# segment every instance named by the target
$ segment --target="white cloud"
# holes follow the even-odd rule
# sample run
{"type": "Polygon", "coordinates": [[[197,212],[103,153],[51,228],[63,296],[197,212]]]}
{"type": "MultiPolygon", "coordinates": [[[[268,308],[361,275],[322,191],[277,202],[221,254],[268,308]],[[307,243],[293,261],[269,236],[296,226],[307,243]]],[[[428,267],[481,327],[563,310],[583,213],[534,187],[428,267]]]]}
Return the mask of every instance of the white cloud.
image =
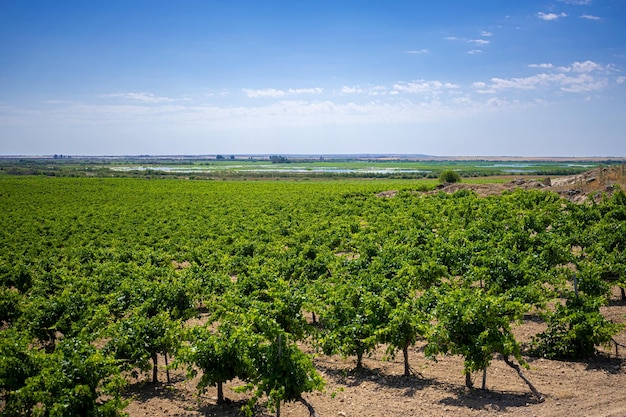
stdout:
{"type": "Polygon", "coordinates": [[[343,95],[358,94],[363,94],[371,96],[381,96],[398,93],[393,91],[390,92],[387,87],[381,85],[371,86],[361,87],[363,86],[344,86],[340,89],[339,93],[343,95]]]}
{"type": "Polygon", "coordinates": [[[125,99],[147,103],[154,103],[152,104],[164,103],[180,101],[184,101],[189,100],[184,98],[182,99],[174,99],[172,98],[155,96],[154,94],[150,93],[141,92],[137,93],[129,92],[131,93],[119,93],[105,94],[98,96],[102,98],[113,99],[120,98],[125,99]]]}
{"type": "Polygon", "coordinates": [[[359,87],[356,87],[342,86],[341,91],[342,94],[358,94],[363,93],[366,91],[359,87]]]}
{"type": "Polygon", "coordinates": [[[546,69],[553,68],[553,64],[547,63],[541,63],[539,64],[529,64],[528,67],[533,68],[539,68],[546,69]]]}
{"type": "MultiPolygon", "coordinates": [[[[301,100],[281,100],[259,106],[223,106],[201,105],[185,106],[161,105],[157,106],[139,105],[134,106],[120,105],[107,105],[73,104],[42,115],[44,117],[53,117],[71,124],[87,124],[141,122],[157,126],[187,126],[194,129],[200,129],[204,126],[212,128],[240,128],[244,126],[253,126],[257,128],[284,126],[303,126],[348,124],[399,123],[441,120],[503,110],[513,107],[519,107],[519,102],[508,100],[502,97],[488,97],[484,99],[476,100],[466,95],[458,95],[445,100],[438,96],[428,96],[417,99],[401,98],[390,100],[379,100],[353,101],[342,103],[330,100],[311,101],[301,100]]],[[[441,83],[441,88],[445,88],[446,83],[441,83]]]]}
{"type": "Polygon", "coordinates": [[[424,48],[423,49],[415,50],[408,50],[404,52],[407,54],[427,54],[431,52],[428,49],[424,48]]]}
{"type": "Polygon", "coordinates": [[[592,0],[559,0],[559,1],[567,4],[576,5],[590,5],[592,2],[592,0]]]}
{"type": "Polygon", "coordinates": [[[224,90],[222,91],[217,92],[211,91],[207,91],[204,95],[207,97],[227,97],[229,94],[229,92],[224,90]]]}
{"type": "Polygon", "coordinates": [[[579,17],[581,18],[589,20],[600,21],[603,19],[597,16],[586,14],[584,14],[579,17]]]}
{"type": "Polygon", "coordinates": [[[286,96],[287,93],[283,90],[279,90],[271,88],[265,89],[261,89],[257,90],[244,88],[243,90],[246,95],[250,98],[278,98],[286,96]]]}
{"type": "Polygon", "coordinates": [[[591,76],[588,74],[582,74],[575,77],[566,77],[559,80],[560,89],[565,92],[577,93],[595,91],[605,88],[608,84],[608,80],[605,78],[599,78],[591,76]]]}
{"type": "Polygon", "coordinates": [[[311,88],[291,89],[287,90],[288,94],[292,95],[297,94],[313,94],[311,95],[321,94],[323,91],[323,89],[318,87],[316,88],[311,88]]]}
{"type": "Polygon", "coordinates": [[[537,89],[538,86],[543,85],[548,85],[551,76],[545,74],[541,74],[522,78],[513,78],[509,79],[497,78],[491,78],[491,88],[495,90],[510,89],[528,90],[532,90],[537,89]]]}
{"type": "Polygon", "coordinates": [[[388,88],[380,85],[376,85],[378,86],[371,87],[370,92],[371,95],[375,96],[382,95],[386,95],[388,92],[388,88]]]}
{"type": "MultiPolygon", "coordinates": [[[[409,81],[399,81],[385,85],[338,85],[336,89],[308,88],[274,89],[243,89],[247,97],[264,98],[268,100],[243,100],[237,104],[224,104],[199,104],[203,100],[183,100],[172,104],[173,100],[147,93],[118,93],[100,97],[133,99],[130,103],[121,101],[88,103],[65,102],[52,100],[44,109],[33,109],[40,112],[41,117],[82,126],[87,124],[144,123],[159,125],[186,126],[193,128],[239,128],[243,126],[306,126],[326,124],[408,122],[449,118],[537,105],[539,99],[548,102],[577,94],[576,100],[589,96],[595,97],[598,91],[626,83],[626,77],[611,66],[587,60],[558,67],[550,63],[535,63],[521,69],[533,74],[526,77],[508,77],[504,74],[489,80],[478,80],[467,85],[437,80],[420,79],[409,81]]],[[[19,117],[7,109],[4,117],[19,117]]],[[[34,118],[25,115],[21,118],[27,123],[34,118]]],[[[207,93],[198,93],[203,98],[207,93]]]]}
{"type": "Polygon", "coordinates": [[[480,36],[487,37],[489,37],[493,36],[493,33],[486,31],[482,31],[480,34],[480,36]]]}
{"type": "Polygon", "coordinates": [[[460,88],[457,84],[447,83],[443,83],[439,81],[416,80],[418,81],[407,82],[403,82],[397,83],[393,85],[393,89],[398,92],[417,94],[438,93],[444,90],[448,90],[460,88]]]}
{"type": "Polygon", "coordinates": [[[496,93],[496,90],[488,86],[487,83],[480,81],[476,82],[475,82],[470,86],[475,89],[476,93],[481,94],[492,94],[496,93]]]}
{"type": "Polygon", "coordinates": [[[598,70],[606,69],[598,64],[592,61],[587,60],[583,62],[574,62],[572,65],[564,67],[558,67],[558,70],[564,72],[568,72],[587,73],[598,70]]]}
{"type": "MultiPolygon", "coordinates": [[[[450,37],[443,38],[450,41],[458,41],[473,44],[478,46],[482,46],[490,44],[491,41],[487,39],[473,39],[461,38],[453,36],[450,36],[450,37]]],[[[483,32],[482,36],[491,36],[491,33],[487,32],[483,32]]]]}
{"type": "Polygon", "coordinates": [[[460,89],[459,85],[452,83],[433,80],[417,80],[408,82],[404,81],[398,82],[389,87],[381,85],[369,86],[342,86],[339,92],[342,95],[362,94],[375,97],[386,96],[394,96],[400,94],[440,94],[444,92],[449,92],[460,89]]]}
{"type": "Polygon", "coordinates": [[[472,49],[474,50],[469,50],[467,53],[471,55],[478,54],[482,53],[484,51],[477,49],[472,49]]]}
{"type": "MultiPolygon", "coordinates": [[[[490,89],[497,91],[509,89],[524,90],[536,90],[540,88],[556,88],[561,91],[575,93],[601,90],[607,86],[608,82],[606,75],[606,68],[592,61],[587,61],[583,62],[575,62],[571,65],[566,67],[558,67],[556,72],[551,72],[542,73],[527,77],[513,78],[508,79],[502,78],[492,78],[490,89]]],[[[540,68],[547,69],[552,67],[542,67],[540,68]]]]}
{"type": "Polygon", "coordinates": [[[309,94],[313,95],[317,94],[321,94],[324,90],[321,88],[307,88],[295,89],[281,90],[272,88],[264,89],[250,89],[244,88],[243,90],[247,97],[252,98],[281,98],[290,95],[309,94]]]}
{"type": "Polygon", "coordinates": [[[567,14],[563,12],[559,14],[538,12],[537,15],[538,18],[545,21],[552,21],[557,20],[562,17],[566,17],[568,15],[567,14]]]}

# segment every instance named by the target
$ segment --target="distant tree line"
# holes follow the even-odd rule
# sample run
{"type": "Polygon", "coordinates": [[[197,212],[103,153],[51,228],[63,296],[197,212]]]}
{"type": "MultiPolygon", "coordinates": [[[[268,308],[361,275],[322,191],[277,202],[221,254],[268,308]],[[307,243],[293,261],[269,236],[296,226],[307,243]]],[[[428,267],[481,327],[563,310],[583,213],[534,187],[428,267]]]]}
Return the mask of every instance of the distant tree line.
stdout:
{"type": "Polygon", "coordinates": [[[271,155],[270,158],[271,163],[275,164],[282,163],[288,163],[291,161],[287,158],[279,155],[271,155]]]}

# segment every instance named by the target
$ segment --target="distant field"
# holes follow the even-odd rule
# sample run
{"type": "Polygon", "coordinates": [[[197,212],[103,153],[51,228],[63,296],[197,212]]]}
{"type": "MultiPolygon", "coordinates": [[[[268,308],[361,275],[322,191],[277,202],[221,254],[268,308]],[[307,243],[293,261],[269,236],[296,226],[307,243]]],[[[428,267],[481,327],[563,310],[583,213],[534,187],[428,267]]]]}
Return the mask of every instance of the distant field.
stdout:
{"type": "Polygon", "coordinates": [[[170,158],[114,158],[20,159],[15,158],[0,160],[0,173],[18,175],[81,176],[156,177],[206,179],[231,178],[229,179],[280,178],[284,177],[322,179],[345,178],[366,178],[435,179],[443,170],[456,170],[464,179],[497,176],[523,176],[570,175],[580,173],[604,165],[610,165],[612,161],[549,161],[525,160],[505,161],[483,160],[400,160],[376,159],[335,159],[331,160],[311,159],[285,159],[278,163],[274,163],[268,159],[231,159],[221,160],[205,158],[200,159],[186,158],[182,159],[170,158]]]}

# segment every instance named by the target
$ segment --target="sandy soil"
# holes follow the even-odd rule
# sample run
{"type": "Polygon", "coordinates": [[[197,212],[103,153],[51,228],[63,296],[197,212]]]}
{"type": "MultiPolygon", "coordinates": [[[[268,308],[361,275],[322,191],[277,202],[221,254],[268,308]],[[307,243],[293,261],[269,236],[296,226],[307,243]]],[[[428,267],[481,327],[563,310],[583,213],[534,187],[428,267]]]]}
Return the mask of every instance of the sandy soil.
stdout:
{"type": "Polygon", "coordinates": [[[577,203],[583,203],[592,198],[599,202],[603,195],[610,195],[620,186],[622,190],[626,190],[626,165],[600,168],[576,175],[551,178],[547,177],[540,179],[518,178],[512,178],[509,182],[497,184],[468,184],[463,182],[451,184],[441,184],[435,192],[442,191],[452,193],[462,189],[468,189],[474,191],[480,196],[499,194],[505,191],[511,191],[518,188],[527,189],[536,189],[556,192],[562,197],[577,203]]]}
{"type": "MultiPolygon", "coordinates": [[[[425,358],[422,351],[424,343],[418,343],[410,352],[414,376],[404,378],[401,354],[393,360],[385,360],[383,347],[364,360],[365,370],[356,371],[354,358],[331,357],[320,355],[315,358],[316,367],[328,383],[324,392],[305,394],[306,400],[313,406],[320,417],[441,416],[593,416],[597,417],[626,416],[626,402],[623,396],[623,389],[626,384],[626,348],[618,347],[617,357],[614,344],[608,348],[601,348],[597,357],[581,362],[567,362],[533,358],[526,358],[531,368],[523,372],[545,398],[544,402],[537,401],[515,371],[496,356],[487,373],[486,389],[466,389],[461,356],[442,356],[435,362],[425,358]]],[[[226,385],[224,394],[233,402],[218,406],[216,389],[212,388],[200,396],[196,393],[194,380],[185,379],[183,370],[174,370],[172,374],[172,383],[155,385],[145,382],[149,376],[129,386],[127,393],[132,402],[126,410],[131,417],[158,416],[198,417],[203,416],[244,416],[240,408],[250,396],[234,392],[232,388],[238,385],[236,381],[226,385]]],[[[626,303],[620,300],[619,291],[616,287],[610,305],[603,308],[603,313],[614,321],[626,322],[626,303]]],[[[546,327],[534,317],[515,329],[518,340],[526,341],[546,327]]],[[[282,405],[281,416],[308,417],[310,412],[300,402],[282,405]]],[[[273,416],[265,407],[258,406],[254,416],[273,416]]],[[[626,331],[622,331],[615,339],[619,344],[626,345],[626,331]]],[[[482,385],[482,374],[474,374],[473,379],[476,388],[482,385]]],[[[159,379],[166,380],[163,370],[159,379]]]]}

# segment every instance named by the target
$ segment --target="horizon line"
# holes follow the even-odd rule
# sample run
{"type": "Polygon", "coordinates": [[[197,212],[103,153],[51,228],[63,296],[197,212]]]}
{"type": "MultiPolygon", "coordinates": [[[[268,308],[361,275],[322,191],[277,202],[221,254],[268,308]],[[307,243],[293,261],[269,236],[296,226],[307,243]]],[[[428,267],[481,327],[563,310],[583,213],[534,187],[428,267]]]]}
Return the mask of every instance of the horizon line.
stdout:
{"type": "Polygon", "coordinates": [[[0,159],[52,159],[56,160],[73,159],[120,159],[124,158],[133,159],[217,159],[218,157],[239,159],[244,158],[260,158],[267,159],[273,156],[277,156],[306,159],[318,159],[322,158],[339,159],[343,158],[356,159],[387,159],[391,158],[402,159],[445,160],[479,160],[483,159],[492,160],[586,160],[592,161],[603,160],[626,160],[626,156],[552,156],[548,155],[540,156],[506,155],[435,155],[404,153],[254,153],[250,154],[242,153],[212,153],[208,154],[109,154],[97,155],[75,154],[22,154],[0,155],[0,159]]]}

